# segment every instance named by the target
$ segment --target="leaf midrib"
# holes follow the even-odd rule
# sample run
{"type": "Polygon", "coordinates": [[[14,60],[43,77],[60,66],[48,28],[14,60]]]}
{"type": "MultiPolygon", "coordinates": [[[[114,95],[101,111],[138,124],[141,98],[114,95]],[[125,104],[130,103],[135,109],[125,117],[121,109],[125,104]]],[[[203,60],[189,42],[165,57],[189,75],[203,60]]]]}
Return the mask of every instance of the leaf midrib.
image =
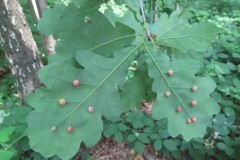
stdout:
{"type": "MultiPolygon", "coordinates": [[[[85,49],[91,51],[95,49],[99,48],[105,45],[107,45],[114,42],[124,39],[132,37],[134,37],[137,35],[133,34],[132,35],[122,36],[124,37],[119,37],[115,39],[108,41],[97,46],[95,46],[89,49],[85,49]]],[[[57,63],[60,63],[71,59],[75,57],[76,56],[72,56],[70,57],[69,57],[65,59],[58,61],[57,61],[53,63],[49,64],[50,65],[57,63]]],[[[82,49],[80,48],[79,47],[72,44],[69,44],[69,45],[79,49],[80,50],[82,49]]]]}
{"type": "Polygon", "coordinates": [[[110,76],[111,78],[111,76],[121,65],[127,58],[128,60],[128,57],[132,55],[133,51],[134,53],[136,49],[142,45],[141,43],[140,45],[139,45],[136,47],[130,52],[128,52],[130,53],[126,55],[125,58],[122,59],[112,70],[101,82],[101,84],[100,82],[98,86],[96,86],[96,87],[83,101],[79,104],[68,114],[54,126],[57,126],[70,116],[74,111],[78,109],[81,105],[85,103],[85,101],[91,97],[103,84],[107,81],[110,76]]]}
{"type": "Polygon", "coordinates": [[[155,60],[151,53],[146,45],[147,44],[144,44],[145,48],[146,48],[147,52],[154,64],[157,68],[164,80],[167,84],[172,92],[176,97],[180,103],[181,105],[185,110],[188,115],[190,115],[190,114],[186,108],[187,108],[184,104],[180,99],[176,92],[174,90],[170,83],[168,81],[163,72],[155,60]]]}

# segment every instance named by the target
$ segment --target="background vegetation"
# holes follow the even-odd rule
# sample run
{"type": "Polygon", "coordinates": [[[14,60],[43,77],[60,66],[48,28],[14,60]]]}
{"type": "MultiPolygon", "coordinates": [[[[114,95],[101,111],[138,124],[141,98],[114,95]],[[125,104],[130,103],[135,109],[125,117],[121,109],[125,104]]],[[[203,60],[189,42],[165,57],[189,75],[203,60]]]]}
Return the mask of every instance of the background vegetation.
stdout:
{"type": "MultiPolygon", "coordinates": [[[[189,15],[189,22],[192,23],[202,21],[208,21],[223,29],[223,33],[219,34],[217,39],[213,41],[207,52],[200,57],[195,57],[203,60],[205,65],[200,74],[211,76],[217,84],[217,89],[212,95],[221,106],[221,112],[213,117],[212,127],[208,128],[208,132],[204,138],[193,139],[188,143],[181,138],[171,138],[166,129],[166,122],[157,123],[149,116],[144,114],[140,111],[126,113],[122,116],[120,121],[114,123],[109,121],[105,122],[104,136],[107,138],[113,137],[116,141],[127,141],[132,148],[137,152],[142,153],[146,145],[150,144],[154,147],[155,151],[161,151],[164,157],[173,157],[177,159],[183,158],[198,159],[217,159],[221,160],[232,159],[240,159],[240,65],[240,0],[221,0],[215,1],[202,0],[198,1],[180,1],[181,9],[186,10],[184,13],[189,15]],[[161,128],[161,132],[157,131],[161,128]]],[[[4,59],[3,51],[0,47],[0,124],[0,159],[44,159],[41,155],[31,150],[28,144],[28,140],[25,136],[24,132],[26,128],[25,117],[31,108],[19,104],[17,95],[14,88],[13,79],[11,74],[4,59]]],[[[40,37],[27,3],[25,0],[20,0],[35,39],[41,52],[43,60],[46,61],[40,40],[40,37]]],[[[175,8],[173,1],[163,0],[159,1],[159,13],[164,12],[171,13],[175,8]]],[[[61,3],[68,4],[67,0],[58,1],[56,0],[48,0],[49,7],[53,7],[57,3],[61,3]]],[[[147,13],[151,14],[150,4],[147,13]]],[[[58,159],[56,156],[50,159],[58,159]]]]}

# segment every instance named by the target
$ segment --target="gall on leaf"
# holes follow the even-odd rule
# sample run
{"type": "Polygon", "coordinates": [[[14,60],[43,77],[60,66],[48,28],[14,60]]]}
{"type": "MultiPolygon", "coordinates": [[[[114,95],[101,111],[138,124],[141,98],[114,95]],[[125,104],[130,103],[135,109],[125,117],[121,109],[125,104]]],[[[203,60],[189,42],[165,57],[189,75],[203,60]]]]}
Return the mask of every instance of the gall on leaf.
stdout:
{"type": "Polygon", "coordinates": [[[79,80],[74,80],[72,83],[74,84],[72,85],[76,87],[80,85],[80,81],[79,80]]]}
{"type": "Polygon", "coordinates": [[[72,133],[74,129],[73,128],[71,125],[70,127],[68,127],[67,131],[70,133],[72,133]]]}
{"type": "Polygon", "coordinates": [[[63,98],[62,97],[59,101],[59,104],[63,106],[64,105],[66,104],[66,100],[63,98]]]}
{"type": "Polygon", "coordinates": [[[193,100],[191,103],[192,108],[193,107],[197,106],[197,101],[193,100]]]}
{"type": "Polygon", "coordinates": [[[51,129],[52,132],[55,132],[57,128],[55,127],[57,126],[53,126],[51,129]]]}
{"type": "Polygon", "coordinates": [[[176,112],[178,112],[178,113],[182,111],[182,109],[179,105],[177,108],[176,106],[176,112]]]}
{"type": "Polygon", "coordinates": [[[191,90],[194,92],[198,90],[198,87],[194,85],[195,86],[192,86],[191,90]]]}
{"type": "Polygon", "coordinates": [[[188,124],[191,124],[192,122],[192,120],[190,118],[186,120],[187,125],[188,124]]]}
{"type": "Polygon", "coordinates": [[[167,72],[168,76],[172,76],[174,74],[173,70],[169,69],[167,72]]]}
{"type": "Polygon", "coordinates": [[[168,97],[172,94],[171,93],[170,91],[166,91],[165,94],[166,97],[168,97]]]}
{"type": "Polygon", "coordinates": [[[94,107],[92,106],[91,105],[88,109],[88,110],[90,113],[94,112],[94,107]]]}
{"type": "Polygon", "coordinates": [[[197,118],[196,117],[192,117],[191,120],[192,124],[193,123],[197,121],[197,118]]]}

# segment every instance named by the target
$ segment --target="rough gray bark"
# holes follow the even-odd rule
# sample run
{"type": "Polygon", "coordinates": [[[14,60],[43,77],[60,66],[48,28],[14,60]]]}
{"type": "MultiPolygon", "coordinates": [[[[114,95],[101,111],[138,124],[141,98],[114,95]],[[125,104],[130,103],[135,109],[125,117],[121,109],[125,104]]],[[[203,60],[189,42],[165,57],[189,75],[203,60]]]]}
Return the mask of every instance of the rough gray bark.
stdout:
{"type": "Polygon", "coordinates": [[[34,40],[32,34],[24,16],[23,12],[18,0],[0,0],[0,41],[4,49],[6,59],[13,75],[15,81],[15,85],[19,93],[19,96],[22,101],[25,95],[33,91],[40,86],[40,82],[38,78],[38,71],[42,65],[39,55],[38,49],[34,40]]]}
{"type": "MultiPolygon", "coordinates": [[[[38,23],[39,19],[43,16],[42,15],[43,10],[47,8],[47,5],[45,0],[28,0],[29,5],[30,5],[35,22],[38,23]]],[[[56,42],[53,37],[52,35],[48,36],[46,36],[40,33],[42,41],[43,47],[44,45],[45,53],[48,54],[54,54],[55,52],[55,48],[56,42]]]]}

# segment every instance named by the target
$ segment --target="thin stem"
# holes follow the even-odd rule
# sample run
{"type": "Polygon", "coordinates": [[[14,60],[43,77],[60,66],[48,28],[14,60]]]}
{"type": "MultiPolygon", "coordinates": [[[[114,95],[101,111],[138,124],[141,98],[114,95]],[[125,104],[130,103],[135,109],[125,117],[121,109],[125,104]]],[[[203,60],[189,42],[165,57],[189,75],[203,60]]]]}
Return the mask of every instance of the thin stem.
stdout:
{"type": "Polygon", "coordinates": [[[179,4],[179,1],[177,0],[175,0],[175,10],[178,11],[179,11],[179,6],[180,8],[179,4]]]}
{"type": "Polygon", "coordinates": [[[154,21],[155,23],[158,19],[158,8],[157,4],[158,4],[157,0],[155,0],[154,3],[154,9],[155,13],[154,17],[154,21]]]}
{"type": "Polygon", "coordinates": [[[145,23],[146,23],[146,19],[143,6],[142,0],[139,0],[142,14],[144,22],[145,23]]]}
{"type": "Polygon", "coordinates": [[[4,149],[5,151],[9,149],[11,147],[21,139],[26,135],[22,135],[20,136],[14,141],[5,148],[4,149]]]}
{"type": "Polygon", "coordinates": [[[146,16],[145,16],[143,4],[142,0],[139,0],[140,5],[141,9],[141,11],[143,19],[146,29],[147,38],[150,38],[151,36],[150,32],[147,26],[146,16]]]}

